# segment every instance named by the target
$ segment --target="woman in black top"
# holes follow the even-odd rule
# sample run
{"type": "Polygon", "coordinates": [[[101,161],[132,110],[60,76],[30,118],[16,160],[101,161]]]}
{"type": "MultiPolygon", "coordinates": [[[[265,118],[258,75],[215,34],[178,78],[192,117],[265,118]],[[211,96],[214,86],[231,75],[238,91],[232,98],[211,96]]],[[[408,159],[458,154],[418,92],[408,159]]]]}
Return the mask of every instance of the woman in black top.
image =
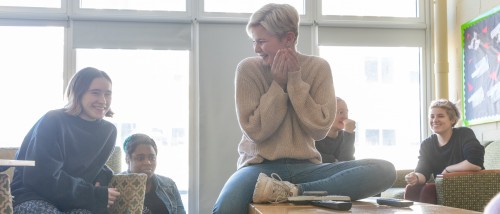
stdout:
{"type": "MultiPolygon", "coordinates": [[[[428,138],[421,143],[419,155],[419,160],[415,171],[404,176],[408,184],[407,190],[415,185],[415,188],[419,187],[426,183],[432,175],[443,174],[462,171],[477,171],[483,169],[484,155],[484,148],[479,142],[475,136],[474,132],[470,128],[464,127],[453,128],[460,118],[460,114],[456,106],[451,102],[445,99],[441,99],[432,102],[429,111],[429,124],[434,133],[428,138]]],[[[420,200],[421,199],[407,198],[408,199],[420,200]]]]}

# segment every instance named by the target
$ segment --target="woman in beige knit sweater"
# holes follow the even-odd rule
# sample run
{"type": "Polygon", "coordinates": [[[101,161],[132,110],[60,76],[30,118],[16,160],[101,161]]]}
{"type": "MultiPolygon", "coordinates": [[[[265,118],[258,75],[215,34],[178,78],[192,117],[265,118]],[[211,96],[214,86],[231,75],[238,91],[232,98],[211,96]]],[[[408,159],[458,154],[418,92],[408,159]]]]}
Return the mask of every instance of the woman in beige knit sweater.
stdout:
{"type": "Polygon", "coordinates": [[[327,134],[336,116],[336,103],[331,70],[328,63],[322,58],[300,54],[295,50],[298,34],[299,16],[295,8],[287,4],[267,4],[252,15],[247,26],[247,31],[254,43],[254,49],[258,56],[246,58],[239,63],[236,72],[236,111],[243,135],[238,148],[239,155],[238,169],[225,184],[213,209],[213,213],[247,213],[249,202],[259,203],[287,201],[287,197],[299,195],[306,191],[326,191],[331,195],[346,195],[355,200],[375,195],[390,187],[395,179],[395,169],[391,163],[383,160],[368,159],[336,163],[322,163],[321,156],[315,147],[315,141],[323,139],[327,134]]]}

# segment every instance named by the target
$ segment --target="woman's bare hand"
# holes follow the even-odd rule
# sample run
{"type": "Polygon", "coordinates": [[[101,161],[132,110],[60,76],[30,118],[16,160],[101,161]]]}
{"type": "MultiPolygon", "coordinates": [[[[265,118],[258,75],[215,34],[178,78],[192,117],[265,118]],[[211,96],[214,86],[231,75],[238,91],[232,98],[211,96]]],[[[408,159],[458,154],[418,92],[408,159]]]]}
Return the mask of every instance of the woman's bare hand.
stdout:
{"type": "Polygon", "coordinates": [[[413,186],[414,185],[418,184],[419,178],[418,180],[418,175],[414,172],[410,172],[412,173],[408,173],[405,177],[405,181],[408,182],[406,183],[413,186]]]}
{"type": "Polygon", "coordinates": [[[120,191],[119,193],[116,188],[108,188],[108,203],[107,207],[109,208],[112,207],[115,202],[120,195],[120,191]]]}
{"type": "Polygon", "coordinates": [[[273,80],[277,82],[285,91],[286,89],[288,78],[288,73],[291,72],[298,71],[300,68],[295,52],[292,49],[288,48],[286,49],[280,49],[276,54],[274,58],[273,63],[271,67],[272,74],[273,76],[273,80]]]}

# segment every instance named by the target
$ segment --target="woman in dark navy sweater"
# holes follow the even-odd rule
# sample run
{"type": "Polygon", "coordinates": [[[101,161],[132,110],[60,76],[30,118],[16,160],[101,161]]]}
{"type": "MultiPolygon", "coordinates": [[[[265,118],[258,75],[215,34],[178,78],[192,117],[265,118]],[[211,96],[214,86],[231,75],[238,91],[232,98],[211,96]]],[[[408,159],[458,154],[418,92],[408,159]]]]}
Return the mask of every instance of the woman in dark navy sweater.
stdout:
{"type": "Polygon", "coordinates": [[[38,120],[25,137],[17,155],[17,160],[35,160],[37,166],[31,167],[19,167],[15,169],[12,185],[12,194],[14,198],[14,213],[107,213],[107,208],[112,205],[119,194],[116,189],[106,187],[113,173],[105,164],[114,148],[117,134],[116,127],[111,123],[102,119],[106,116],[110,117],[114,114],[110,109],[112,90],[112,81],[105,72],[92,68],[84,68],[75,74],[67,88],[68,103],[64,108],[50,111],[38,120]]]}

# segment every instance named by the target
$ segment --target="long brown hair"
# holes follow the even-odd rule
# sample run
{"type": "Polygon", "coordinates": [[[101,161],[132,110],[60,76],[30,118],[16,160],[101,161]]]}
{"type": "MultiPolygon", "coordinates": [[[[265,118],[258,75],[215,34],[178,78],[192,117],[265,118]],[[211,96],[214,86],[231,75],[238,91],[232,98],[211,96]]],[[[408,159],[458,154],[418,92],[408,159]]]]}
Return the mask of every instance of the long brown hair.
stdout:
{"type": "MultiPolygon", "coordinates": [[[[66,90],[66,94],[68,101],[64,108],[68,114],[78,116],[82,111],[81,100],[83,96],[89,88],[91,84],[94,79],[103,77],[111,83],[112,83],[111,79],[105,72],[92,67],[86,67],[77,72],[72,78],[66,90]]],[[[112,117],[114,113],[110,108],[105,115],[107,117],[112,117]]]]}

